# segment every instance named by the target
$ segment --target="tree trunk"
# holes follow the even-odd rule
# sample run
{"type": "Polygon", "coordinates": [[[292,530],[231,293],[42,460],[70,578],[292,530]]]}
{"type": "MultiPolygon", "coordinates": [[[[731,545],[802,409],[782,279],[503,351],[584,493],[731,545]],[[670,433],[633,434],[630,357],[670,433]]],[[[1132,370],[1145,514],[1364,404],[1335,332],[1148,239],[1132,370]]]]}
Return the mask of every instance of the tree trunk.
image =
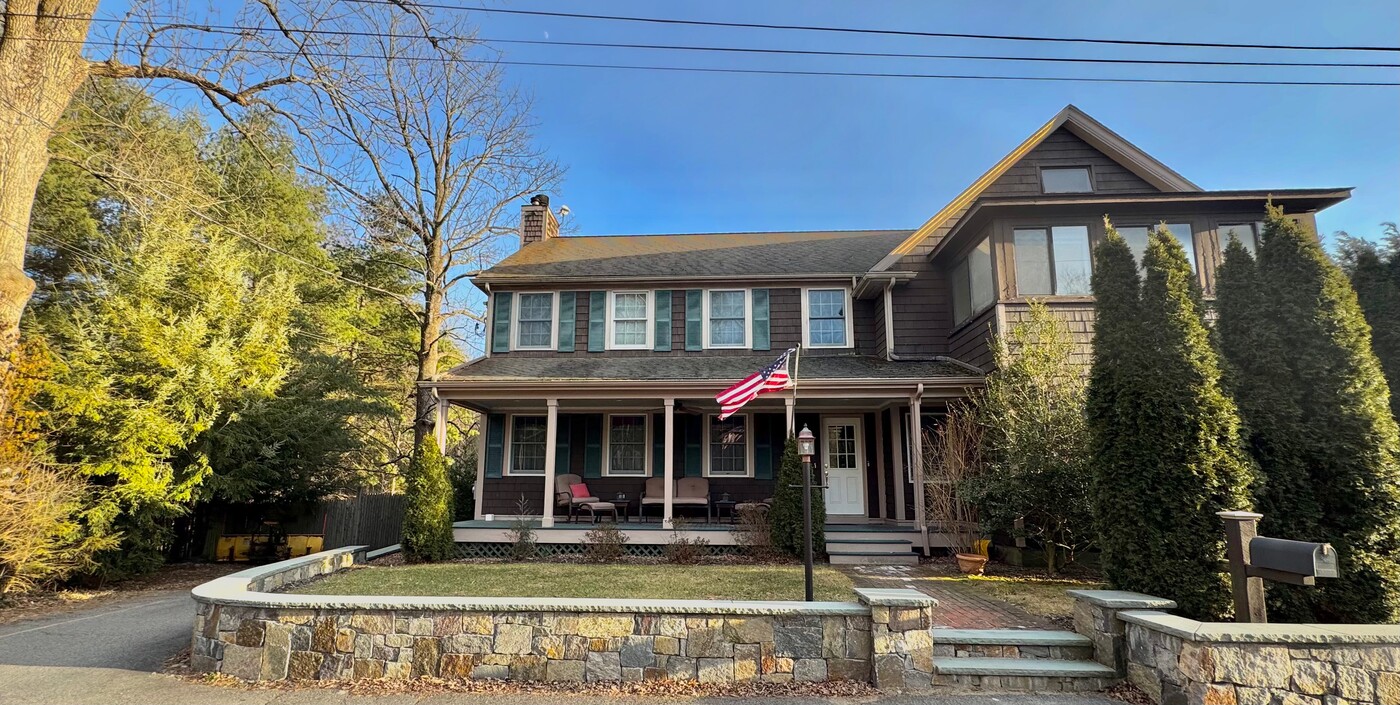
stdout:
{"type": "Polygon", "coordinates": [[[20,318],[35,285],[24,271],[28,227],[36,188],[48,162],[48,143],[54,127],[87,74],[87,63],[81,53],[97,0],[6,0],[3,34],[0,38],[0,359],[6,359],[18,340],[20,318]]]}
{"type": "MultiPolygon", "coordinates": [[[[440,283],[445,280],[442,258],[436,254],[441,250],[441,240],[434,238],[428,248],[430,253],[427,258],[424,297],[425,306],[421,321],[416,382],[420,383],[434,379],[438,372],[439,354],[439,339],[442,333],[443,319],[444,290],[440,283]]],[[[432,435],[436,417],[436,403],[431,390],[420,385],[415,388],[414,449],[432,435]]]]}

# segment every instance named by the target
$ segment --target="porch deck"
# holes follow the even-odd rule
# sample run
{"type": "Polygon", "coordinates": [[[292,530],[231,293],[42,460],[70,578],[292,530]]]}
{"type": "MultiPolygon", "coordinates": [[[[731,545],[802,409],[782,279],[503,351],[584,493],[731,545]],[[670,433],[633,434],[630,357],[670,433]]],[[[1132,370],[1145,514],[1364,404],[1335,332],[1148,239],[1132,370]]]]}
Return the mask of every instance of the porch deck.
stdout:
{"type": "MultiPolygon", "coordinates": [[[[909,524],[892,524],[870,519],[870,522],[829,522],[825,527],[829,543],[839,538],[850,541],[869,539],[908,539],[913,547],[922,547],[921,531],[909,524]]],[[[514,523],[515,519],[499,517],[493,521],[477,520],[454,522],[454,537],[457,543],[509,543],[508,533],[514,523]]],[[[528,519],[539,544],[580,544],[590,529],[598,526],[583,518],[571,524],[559,516],[553,527],[543,528],[539,518],[528,519]]],[[[727,518],[706,523],[702,521],[688,521],[682,530],[687,536],[705,539],[711,546],[738,546],[736,527],[727,518]]],[[[617,524],[631,545],[665,545],[670,541],[673,531],[655,520],[643,523],[628,521],[617,524]]]]}

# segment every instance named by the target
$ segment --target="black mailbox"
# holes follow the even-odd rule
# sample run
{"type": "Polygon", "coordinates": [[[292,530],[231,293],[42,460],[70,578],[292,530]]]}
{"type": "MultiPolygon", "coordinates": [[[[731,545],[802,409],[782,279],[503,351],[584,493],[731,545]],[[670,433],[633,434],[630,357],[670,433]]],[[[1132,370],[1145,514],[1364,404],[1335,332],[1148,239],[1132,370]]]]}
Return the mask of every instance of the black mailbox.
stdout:
{"type": "Polygon", "coordinates": [[[1255,536],[1249,543],[1250,570],[1252,574],[1277,579],[1278,573],[1293,576],[1302,584],[1313,584],[1312,578],[1335,578],[1339,576],[1337,554],[1330,544],[1307,542],[1255,536]]]}

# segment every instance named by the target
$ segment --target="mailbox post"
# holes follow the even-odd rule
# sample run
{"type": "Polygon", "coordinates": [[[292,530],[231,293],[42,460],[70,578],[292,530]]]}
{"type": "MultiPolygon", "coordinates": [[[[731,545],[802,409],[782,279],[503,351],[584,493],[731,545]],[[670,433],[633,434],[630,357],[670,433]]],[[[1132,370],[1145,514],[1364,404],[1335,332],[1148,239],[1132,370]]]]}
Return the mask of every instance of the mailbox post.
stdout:
{"type": "Polygon", "coordinates": [[[1232,582],[1237,622],[1267,623],[1263,579],[1298,585],[1315,586],[1317,578],[1335,578],[1339,576],[1337,554],[1330,544],[1307,542],[1257,536],[1257,522],[1263,515],[1242,511],[1217,512],[1226,524],[1226,545],[1232,582]]]}

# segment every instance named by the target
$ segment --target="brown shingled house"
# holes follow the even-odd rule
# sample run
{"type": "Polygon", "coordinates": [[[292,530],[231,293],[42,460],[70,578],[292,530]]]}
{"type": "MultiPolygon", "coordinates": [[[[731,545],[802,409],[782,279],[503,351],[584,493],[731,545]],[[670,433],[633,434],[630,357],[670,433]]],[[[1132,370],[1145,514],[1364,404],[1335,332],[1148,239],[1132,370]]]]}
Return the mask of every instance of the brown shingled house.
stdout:
{"type": "MultiPolygon", "coordinates": [[[[504,542],[505,521],[523,496],[541,520],[541,544],[576,544],[582,533],[568,495],[576,475],[598,499],[615,501],[634,545],[665,543],[671,518],[684,513],[725,522],[735,503],[771,498],[784,437],[806,425],[816,434],[826,486],[827,550],[834,562],[906,562],[944,541],[935,527],[928,529],[916,489],[932,471],[921,464],[921,431],[936,425],[948,402],[980,384],[991,358],[988,336],[1014,323],[1035,297],[1066,317],[1087,348],[1092,334],[1091,247],[1102,235],[1105,214],[1140,252],[1150,227],[1163,222],[1184,244],[1209,295],[1228,232],[1253,248],[1269,199],[1315,230],[1314,214],[1349,197],[1347,188],[1205,191],[1069,105],[916,230],[561,237],[546,197],[522,207],[522,248],[473,280],[489,297],[488,353],[431,381],[443,415],[452,403],[484,414],[476,495],[478,520],[457,525],[457,541],[485,545],[504,542]],[[796,405],[788,392],[761,397],[729,420],[719,421],[714,395],[798,344],[802,349],[796,405]],[[666,479],[699,478],[681,489],[666,479]],[[676,497],[708,490],[700,502],[676,497]],[[643,501],[648,478],[656,491],[643,501]]],[[[734,543],[726,522],[696,526],[714,546],[734,543]]]]}

